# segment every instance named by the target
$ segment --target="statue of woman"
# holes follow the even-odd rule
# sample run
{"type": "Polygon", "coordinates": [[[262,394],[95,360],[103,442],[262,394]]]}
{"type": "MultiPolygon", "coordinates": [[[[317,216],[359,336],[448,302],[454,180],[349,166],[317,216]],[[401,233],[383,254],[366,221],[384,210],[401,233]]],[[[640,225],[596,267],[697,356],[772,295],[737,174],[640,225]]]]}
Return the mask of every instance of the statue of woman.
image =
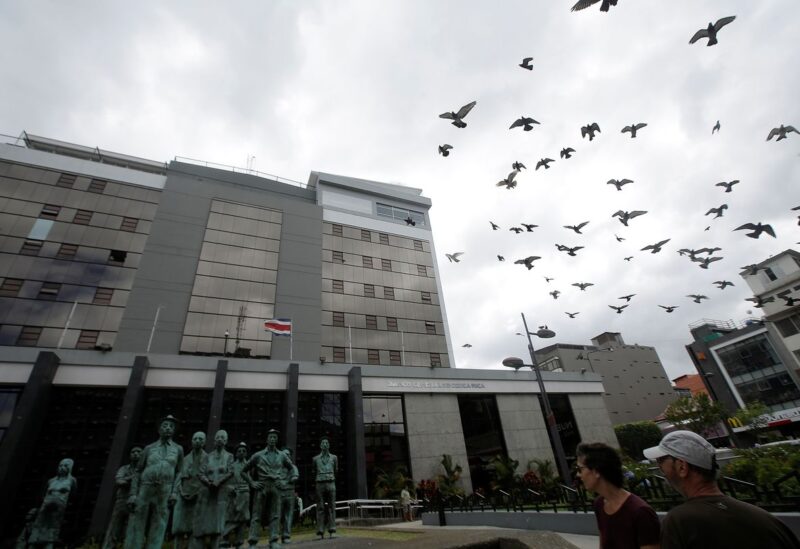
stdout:
{"type": "Polygon", "coordinates": [[[28,541],[28,545],[51,549],[59,539],[59,535],[69,497],[76,488],[77,484],[75,479],[71,474],[74,463],[72,459],[66,458],[59,463],[56,476],[48,480],[45,496],[34,521],[28,541]]]}

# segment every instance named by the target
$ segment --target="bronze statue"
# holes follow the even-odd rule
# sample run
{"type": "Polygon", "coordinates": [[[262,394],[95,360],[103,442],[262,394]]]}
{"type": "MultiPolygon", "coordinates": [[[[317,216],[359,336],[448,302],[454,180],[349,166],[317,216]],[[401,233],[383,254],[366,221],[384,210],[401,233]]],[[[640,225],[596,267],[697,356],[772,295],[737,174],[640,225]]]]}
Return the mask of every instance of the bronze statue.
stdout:
{"type": "Polygon", "coordinates": [[[203,485],[200,479],[201,469],[206,466],[207,455],[203,448],[206,441],[206,435],[202,432],[196,432],[192,438],[192,450],[184,457],[177,482],[176,489],[178,496],[173,513],[172,524],[172,533],[175,539],[175,548],[182,547],[188,547],[193,534],[195,517],[203,485]]]}
{"type": "Polygon", "coordinates": [[[331,538],[336,537],[336,507],[335,503],[336,497],[336,489],[335,478],[338,471],[338,458],[329,452],[330,444],[328,437],[321,437],[320,442],[320,453],[312,459],[312,473],[315,479],[316,487],[316,509],[317,535],[324,539],[324,533],[327,528],[331,538]]]}
{"type": "MultiPolygon", "coordinates": [[[[296,501],[294,481],[285,469],[284,472],[283,484],[281,488],[280,509],[281,541],[284,543],[290,543],[294,511],[296,501]]],[[[283,451],[288,455],[289,459],[292,459],[292,450],[286,447],[283,451]]]]}
{"type": "Polygon", "coordinates": [[[32,528],[38,512],[38,508],[31,508],[26,514],[24,526],[16,541],[15,549],[26,549],[28,546],[28,540],[32,530],[32,528]]]}
{"type": "Polygon", "coordinates": [[[177,472],[181,470],[184,454],[182,447],[171,440],[178,422],[171,414],[160,420],[159,431],[159,440],[145,447],[135,469],[135,473],[132,480],[128,505],[132,510],[129,518],[124,547],[128,549],[161,549],[166,531],[169,515],[169,508],[176,502],[176,490],[179,480],[177,472]]]}
{"type": "Polygon", "coordinates": [[[231,489],[229,493],[226,516],[226,526],[224,535],[230,546],[238,549],[244,542],[248,526],[250,522],[250,492],[253,481],[244,469],[248,459],[248,449],[246,443],[241,442],[237,447],[232,467],[231,489]]]}
{"type": "Polygon", "coordinates": [[[142,451],[141,447],[136,446],[131,449],[129,455],[130,460],[129,464],[121,466],[116,473],[115,482],[115,499],[110,522],[103,543],[103,549],[111,549],[115,547],[124,540],[129,513],[127,502],[130,495],[130,488],[135,469],[141,455],[142,451]]]}
{"type": "Polygon", "coordinates": [[[287,454],[277,448],[278,431],[272,429],[268,432],[266,448],[253,454],[245,466],[244,471],[252,471],[254,495],[248,543],[252,547],[258,543],[261,530],[261,517],[262,511],[266,510],[269,522],[270,549],[279,547],[278,541],[279,533],[279,515],[281,490],[284,480],[284,470],[288,471],[288,478],[294,482],[298,476],[298,470],[287,454]]]}
{"type": "Polygon", "coordinates": [[[215,448],[207,454],[206,462],[200,468],[199,480],[203,485],[195,513],[193,533],[198,546],[215,548],[219,547],[220,539],[224,531],[229,487],[229,481],[233,475],[233,455],[225,449],[228,441],[228,435],[226,431],[220,429],[215,435],[215,448]]]}
{"type": "Polygon", "coordinates": [[[42,547],[46,549],[51,549],[55,543],[59,541],[59,536],[69,496],[76,488],[77,484],[75,479],[71,474],[74,463],[72,459],[67,458],[61,460],[58,466],[57,475],[49,480],[44,498],[31,527],[31,531],[27,541],[28,547],[42,547]]]}

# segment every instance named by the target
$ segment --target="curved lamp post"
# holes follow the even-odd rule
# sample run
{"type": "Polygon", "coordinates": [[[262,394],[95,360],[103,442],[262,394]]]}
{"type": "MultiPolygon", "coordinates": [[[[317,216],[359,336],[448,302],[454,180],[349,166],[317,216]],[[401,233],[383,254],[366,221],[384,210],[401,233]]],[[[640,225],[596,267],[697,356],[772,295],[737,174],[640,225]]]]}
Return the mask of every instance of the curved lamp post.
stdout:
{"type": "Polygon", "coordinates": [[[525,365],[522,359],[515,357],[508,357],[502,361],[503,365],[518,370],[523,367],[529,366],[536,375],[542,402],[543,412],[552,443],[556,462],[563,484],[570,486],[572,478],[558,431],[555,417],[550,406],[549,400],[532,344],[531,334],[544,339],[554,338],[555,332],[542,325],[537,332],[529,332],[524,314],[521,314],[527,336],[529,353],[532,361],[531,365],[525,365]]]}
{"type": "Polygon", "coordinates": [[[609,348],[605,348],[588,351],[585,353],[582,352],[578,354],[576,358],[580,360],[583,359],[587,360],[591,371],[595,373],[590,357],[591,354],[601,352],[613,352],[615,348],[611,347],[607,347],[609,348]]]}

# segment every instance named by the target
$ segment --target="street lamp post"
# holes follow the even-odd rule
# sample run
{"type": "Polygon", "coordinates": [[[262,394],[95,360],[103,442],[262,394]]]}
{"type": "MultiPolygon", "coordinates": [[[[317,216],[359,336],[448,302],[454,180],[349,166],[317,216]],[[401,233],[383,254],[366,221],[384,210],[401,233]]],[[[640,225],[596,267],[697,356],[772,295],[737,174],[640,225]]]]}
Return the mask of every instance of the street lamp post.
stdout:
{"type": "Polygon", "coordinates": [[[224,344],[224,356],[227,357],[227,349],[229,334],[229,333],[226,329],[224,336],[225,339],[224,344]]]}
{"type": "MultiPolygon", "coordinates": [[[[528,341],[528,349],[532,361],[531,368],[536,376],[539,388],[545,419],[553,446],[556,462],[563,484],[570,486],[572,478],[558,431],[556,420],[550,405],[547,393],[539,368],[531,338],[531,333],[528,328],[525,316],[521,314],[528,341]]],[[[542,338],[551,338],[555,336],[554,332],[544,326],[532,335],[542,338]]],[[[503,360],[504,365],[518,369],[523,366],[522,360],[513,357],[503,360]]]]}

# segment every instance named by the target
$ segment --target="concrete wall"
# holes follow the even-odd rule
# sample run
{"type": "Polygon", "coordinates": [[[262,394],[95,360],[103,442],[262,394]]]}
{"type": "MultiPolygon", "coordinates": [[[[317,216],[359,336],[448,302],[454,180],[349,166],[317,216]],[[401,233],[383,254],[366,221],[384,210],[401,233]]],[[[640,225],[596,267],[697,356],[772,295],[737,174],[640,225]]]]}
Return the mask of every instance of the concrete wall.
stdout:
{"type": "Polygon", "coordinates": [[[546,459],[555,462],[540,404],[536,395],[528,394],[514,394],[506,395],[498,394],[496,398],[508,454],[510,458],[519,460],[520,464],[518,471],[524,472],[528,462],[533,458],[546,459]]]}
{"type": "Polygon", "coordinates": [[[454,463],[462,466],[462,486],[467,494],[473,492],[467,458],[467,454],[458,403],[457,394],[405,394],[405,416],[407,426],[411,474],[415,481],[432,478],[444,472],[440,464],[443,454],[451,455],[454,463]]]}
{"type": "Polygon", "coordinates": [[[591,394],[571,394],[569,397],[582,442],[603,442],[615,447],[620,447],[617,439],[602,396],[591,394]]]}

